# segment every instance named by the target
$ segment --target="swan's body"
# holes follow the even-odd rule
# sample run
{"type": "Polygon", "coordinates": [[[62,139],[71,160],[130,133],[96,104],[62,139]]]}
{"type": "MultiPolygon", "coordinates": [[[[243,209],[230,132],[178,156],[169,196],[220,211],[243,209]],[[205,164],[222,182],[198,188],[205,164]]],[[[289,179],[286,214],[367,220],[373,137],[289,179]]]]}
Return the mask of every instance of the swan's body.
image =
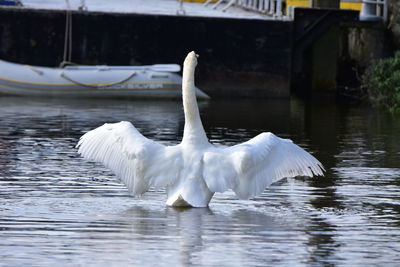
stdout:
{"type": "Polygon", "coordinates": [[[181,144],[173,146],[166,146],[150,140],[140,134],[131,123],[125,122],[106,124],[83,135],[78,143],[79,151],[85,158],[104,163],[109,168],[123,181],[133,195],[141,195],[151,187],[158,188],[166,188],[168,197],[167,206],[180,206],[207,207],[214,193],[232,189],[239,198],[246,199],[251,198],[261,193],[267,185],[286,177],[323,175],[323,168],[321,163],[311,155],[287,139],[282,139],[270,133],[262,133],[247,142],[230,147],[217,147],[209,143],[200,118],[195,94],[194,77],[194,71],[197,64],[197,55],[192,51],[185,59],[183,73],[183,101],[185,120],[184,134],[181,144]]]}

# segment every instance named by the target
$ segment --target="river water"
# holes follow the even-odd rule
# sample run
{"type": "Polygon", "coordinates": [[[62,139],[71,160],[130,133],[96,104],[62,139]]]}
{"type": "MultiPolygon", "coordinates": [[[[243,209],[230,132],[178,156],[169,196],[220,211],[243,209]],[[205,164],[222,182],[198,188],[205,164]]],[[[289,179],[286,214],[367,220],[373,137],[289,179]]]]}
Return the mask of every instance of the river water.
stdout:
{"type": "Polygon", "coordinates": [[[131,121],[146,136],[166,144],[176,144],[181,139],[184,121],[180,102],[169,101],[81,100],[44,100],[25,98],[0,97],[0,266],[251,266],[348,266],[399,265],[400,258],[400,116],[393,116],[362,106],[325,100],[305,102],[296,99],[286,100],[251,100],[212,101],[199,104],[206,132],[212,142],[230,145],[245,141],[263,131],[271,131],[281,137],[289,138],[316,156],[327,168],[326,176],[312,179],[300,178],[281,181],[271,186],[259,197],[247,201],[239,200],[230,192],[216,194],[207,209],[174,209],[165,206],[166,197],[164,192],[152,191],[139,198],[132,198],[110,172],[100,165],[86,161],[78,156],[75,146],[81,134],[106,122],[131,121]]]}

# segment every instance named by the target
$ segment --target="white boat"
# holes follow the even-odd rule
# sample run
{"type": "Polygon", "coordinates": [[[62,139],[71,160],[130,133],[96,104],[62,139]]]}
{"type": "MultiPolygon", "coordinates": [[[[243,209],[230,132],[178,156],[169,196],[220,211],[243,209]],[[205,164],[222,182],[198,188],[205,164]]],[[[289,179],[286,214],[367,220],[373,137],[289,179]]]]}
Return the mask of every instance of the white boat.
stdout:
{"type": "MultiPolygon", "coordinates": [[[[120,97],[143,98],[181,98],[182,77],[174,72],[180,72],[180,66],[175,64],[162,64],[143,66],[101,66],[71,65],[61,68],[42,67],[18,64],[13,63],[0,60],[0,93],[10,95],[33,96],[51,96],[92,97],[120,97]]],[[[196,94],[199,99],[208,99],[209,96],[197,88],[196,94]]]]}

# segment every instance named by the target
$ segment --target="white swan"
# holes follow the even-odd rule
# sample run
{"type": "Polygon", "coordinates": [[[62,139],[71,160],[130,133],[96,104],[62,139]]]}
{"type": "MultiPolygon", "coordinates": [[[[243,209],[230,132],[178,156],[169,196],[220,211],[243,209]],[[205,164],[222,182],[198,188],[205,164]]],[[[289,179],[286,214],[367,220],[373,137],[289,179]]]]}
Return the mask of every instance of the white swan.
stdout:
{"type": "Polygon", "coordinates": [[[272,183],[286,177],[323,175],[323,166],[318,160],[288,139],[282,139],[271,133],[262,133],[247,142],[230,147],[217,147],[209,143],[200,118],[195,94],[194,73],[197,62],[197,55],[193,52],[189,52],[184,62],[183,75],[183,103],[185,119],[184,133],[182,141],[179,145],[171,146],[165,146],[146,138],[129,122],[122,122],[111,124],[105,124],[83,135],[78,144],[80,154],[87,159],[101,162],[114,171],[117,176],[128,188],[133,195],[141,195],[151,187],[158,188],[166,188],[168,197],[167,206],[178,206],[207,207],[214,193],[232,189],[240,199],[248,199],[262,193],[265,188],[272,183]]]}

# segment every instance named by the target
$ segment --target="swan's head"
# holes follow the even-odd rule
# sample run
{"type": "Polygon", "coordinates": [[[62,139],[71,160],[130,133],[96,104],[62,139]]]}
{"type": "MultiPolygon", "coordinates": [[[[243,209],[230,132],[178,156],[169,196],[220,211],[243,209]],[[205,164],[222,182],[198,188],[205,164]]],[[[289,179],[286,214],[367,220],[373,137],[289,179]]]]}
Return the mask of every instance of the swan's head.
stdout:
{"type": "Polygon", "coordinates": [[[197,58],[200,56],[193,51],[189,53],[188,54],[186,58],[185,57],[184,65],[189,66],[193,66],[194,68],[197,64],[197,58]]]}

